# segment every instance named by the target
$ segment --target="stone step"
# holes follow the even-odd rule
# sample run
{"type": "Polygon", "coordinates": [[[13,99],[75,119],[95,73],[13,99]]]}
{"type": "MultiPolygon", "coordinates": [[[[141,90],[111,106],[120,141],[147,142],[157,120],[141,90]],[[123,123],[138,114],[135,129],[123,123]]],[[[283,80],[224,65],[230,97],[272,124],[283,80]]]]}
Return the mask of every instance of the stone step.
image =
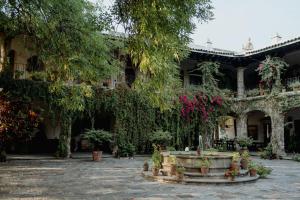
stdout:
{"type": "Polygon", "coordinates": [[[184,178],[184,182],[186,183],[195,184],[229,184],[233,184],[244,183],[256,181],[259,177],[259,176],[252,177],[248,176],[243,176],[241,177],[236,177],[234,181],[232,181],[226,178],[219,179],[205,178],[192,179],[188,178],[184,178]]]}
{"type": "Polygon", "coordinates": [[[176,176],[153,176],[151,172],[142,172],[142,174],[145,178],[158,181],[161,182],[171,182],[175,183],[192,184],[215,184],[220,185],[239,184],[248,183],[256,181],[259,177],[259,176],[252,177],[248,176],[246,176],[236,177],[234,181],[229,180],[229,179],[224,177],[224,176],[221,178],[201,177],[195,178],[191,178],[186,176],[182,179],[184,180],[178,180],[176,176]]]}
{"type": "MultiPolygon", "coordinates": [[[[207,177],[212,178],[224,178],[225,171],[221,172],[210,172],[206,175],[201,174],[200,172],[185,172],[184,175],[190,178],[197,178],[201,177],[203,178],[207,177]]],[[[239,175],[240,177],[249,175],[247,170],[240,170],[240,175],[239,175]]]]}

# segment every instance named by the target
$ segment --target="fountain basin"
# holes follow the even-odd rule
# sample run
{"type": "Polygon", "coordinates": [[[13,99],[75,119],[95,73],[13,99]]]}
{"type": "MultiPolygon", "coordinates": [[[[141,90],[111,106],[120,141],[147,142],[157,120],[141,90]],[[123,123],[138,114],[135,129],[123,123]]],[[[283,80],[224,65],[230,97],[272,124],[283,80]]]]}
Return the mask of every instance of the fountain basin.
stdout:
{"type": "Polygon", "coordinates": [[[207,151],[202,152],[201,156],[196,155],[196,152],[195,152],[170,151],[172,152],[162,152],[163,160],[163,169],[167,171],[170,169],[171,164],[169,159],[171,155],[176,157],[177,165],[183,166],[186,170],[186,172],[199,172],[200,168],[197,164],[203,158],[207,158],[211,163],[210,169],[210,173],[216,173],[220,172],[224,173],[230,166],[232,159],[232,153],[214,152],[205,152],[207,151]]]}

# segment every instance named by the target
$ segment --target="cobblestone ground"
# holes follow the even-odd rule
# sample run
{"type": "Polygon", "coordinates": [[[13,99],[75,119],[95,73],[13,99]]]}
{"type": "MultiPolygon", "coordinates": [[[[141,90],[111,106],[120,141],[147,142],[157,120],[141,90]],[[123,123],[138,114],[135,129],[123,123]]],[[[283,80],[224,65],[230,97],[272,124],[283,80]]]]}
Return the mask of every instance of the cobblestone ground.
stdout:
{"type": "Polygon", "coordinates": [[[268,179],[261,179],[254,183],[231,186],[205,185],[191,185],[171,184],[152,182],[144,179],[140,174],[142,165],[145,158],[139,158],[132,159],[121,159],[105,158],[100,162],[94,162],[84,159],[57,160],[53,159],[25,160],[12,160],[5,163],[0,163],[0,199],[82,199],[101,199],[105,200],[116,199],[149,199],[153,200],[168,199],[274,199],[300,199],[300,162],[281,160],[270,161],[258,160],[268,166],[272,167],[273,171],[271,175],[268,179]]]}

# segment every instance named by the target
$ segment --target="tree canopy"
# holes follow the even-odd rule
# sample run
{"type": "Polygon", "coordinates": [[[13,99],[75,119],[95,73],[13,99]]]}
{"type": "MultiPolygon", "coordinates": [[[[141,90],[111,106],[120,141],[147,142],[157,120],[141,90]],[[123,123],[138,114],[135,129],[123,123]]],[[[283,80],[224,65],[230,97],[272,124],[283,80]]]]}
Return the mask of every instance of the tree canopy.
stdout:
{"type": "Polygon", "coordinates": [[[204,22],[209,20],[213,17],[211,2],[210,0],[144,0],[116,0],[113,11],[118,22],[124,25],[124,29],[128,35],[128,50],[135,65],[140,71],[138,79],[135,85],[137,89],[148,93],[151,100],[154,104],[164,110],[169,107],[169,103],[179,82],[178,77],[179,73],[178,64],[187,54],[187,46],[191,41],[190,35],[195,28],[195,19],[204,22]]]}

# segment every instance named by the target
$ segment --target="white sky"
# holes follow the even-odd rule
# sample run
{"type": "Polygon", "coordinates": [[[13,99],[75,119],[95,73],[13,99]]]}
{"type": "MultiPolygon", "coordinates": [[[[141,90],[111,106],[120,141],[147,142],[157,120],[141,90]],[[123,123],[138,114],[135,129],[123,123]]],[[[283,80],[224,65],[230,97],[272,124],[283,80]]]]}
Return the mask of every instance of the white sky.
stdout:
{"type": "MultiPolygon", "coordinates": [[[[222,48],[230,50],[240,51],[244,43],[251,37],[255,49],[261,48],[271,44],[271,38],[277,33],[282,36],[282,40],[291,39],[300,36],[300,0],[212,0],[214,8],[215,19],[205,24],[197,23],[197,28],[192,36],[194,44],[205,45],[208,38],[213,42],[213,47],[222,48]]],[[[104,0],[104,3],[109,6],[113,4],[114,0],[104,0]]],[[[90,0],[95,2],[96,0],[90,0]]]]}

